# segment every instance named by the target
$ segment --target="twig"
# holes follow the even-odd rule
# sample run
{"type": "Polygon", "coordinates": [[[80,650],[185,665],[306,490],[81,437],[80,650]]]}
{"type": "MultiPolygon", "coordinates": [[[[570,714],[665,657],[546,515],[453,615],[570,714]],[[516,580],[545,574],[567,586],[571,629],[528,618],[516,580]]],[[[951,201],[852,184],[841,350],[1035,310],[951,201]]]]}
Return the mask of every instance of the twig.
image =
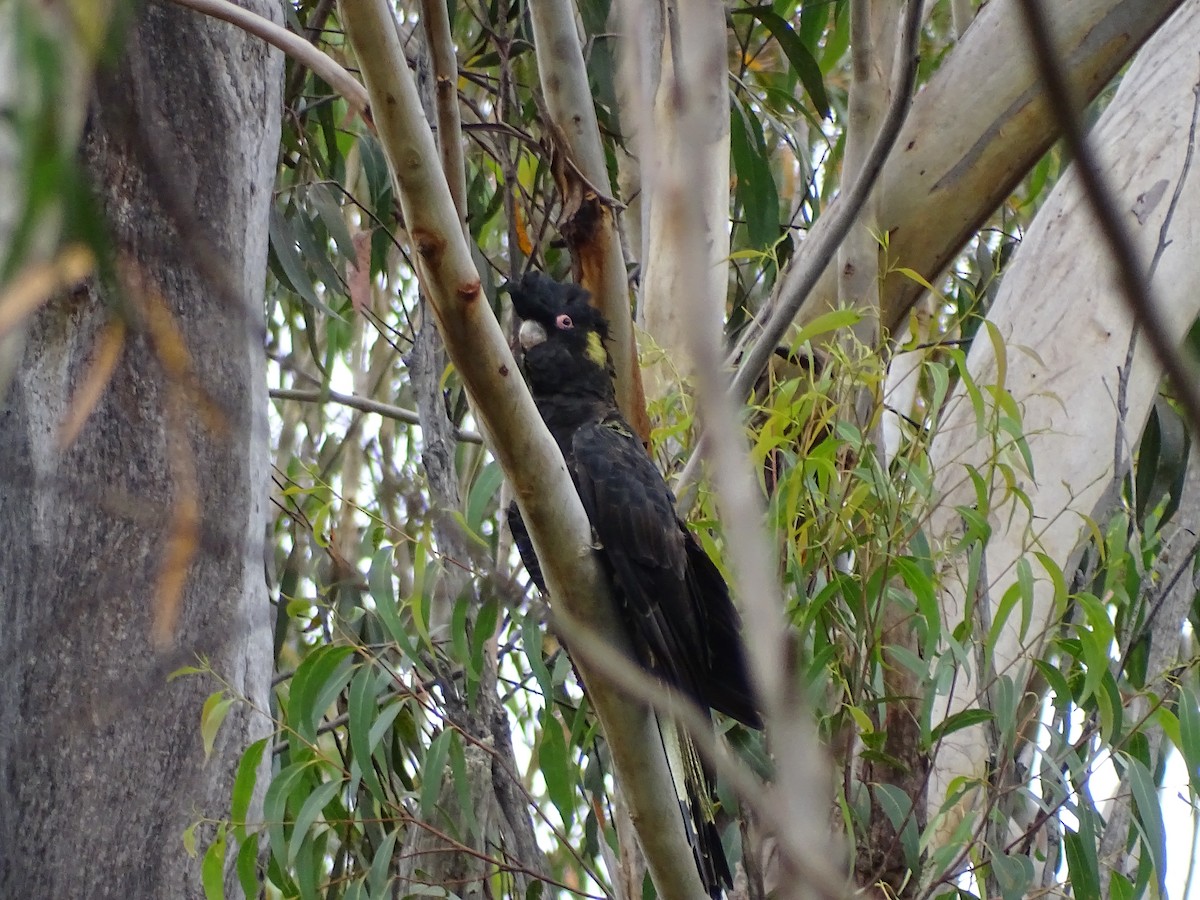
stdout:
{"type": "MultiPolygon", "coordinates": [[[[1200,80],[1193,87],[1194,102],[1185,155],[1176,186],[1159,231],[1158,241],[1147,274],[1148,282],[1153,280],[1160,261],[1170,243],[1168,235],[1192,162],[1198,121],[1200,117],[1200,80]]],[[[1139,324],[1136,320],[1131,331],[1124,367],[1119,370],[1117,401],[1117,427],[1114,439],[1114,483],[1119,485],[1124,473],[1121,448],[1127,409],[1127,387],[1139,331],[1139,324]]]]}
{"type": "MultiPolygon", "coordinates": [[[[368,398],[331,391],[287,389],[275,388],[269,390],[270,398],[275,399],[317,403],[332,402],[364,412],[373,413],[397,421],[414,425],[420,425],[419,415],[416,411],[388,404],[368,398]]],[[[455,433],[458,440],[469,443],[482,444],[484,438],[477,432],[458,428],[455,433]]]]}
{"type": "Polygon", "coordinates": [[[230,23],[274,46],[309,68],[343,96],[357,113],[366,113],[369,103],[366,90],[347,70],[304,38],[263,17],[226,0],[168,0],[178,5],[230,23]]]}
{"type": "Polygon", "coordinates": [[[457,85],[458,67],[446,2],[442,0],[421,0],[421,19],[426,32],[430,59],[433,69],[437,135],[442,164],[456,209],[465,229],[467,204],[465,167],[462,143],[463,136],[459,111],[457,85]]]}

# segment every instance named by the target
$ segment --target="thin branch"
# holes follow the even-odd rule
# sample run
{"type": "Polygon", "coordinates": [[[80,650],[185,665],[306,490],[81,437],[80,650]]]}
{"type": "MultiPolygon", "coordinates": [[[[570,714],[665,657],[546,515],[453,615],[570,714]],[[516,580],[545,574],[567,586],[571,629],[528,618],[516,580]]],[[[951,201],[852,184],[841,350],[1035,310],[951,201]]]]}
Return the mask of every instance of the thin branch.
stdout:
{"type": "Polygon", "coordinates": [[[1062,129],[1063,139],[1071,154],[1088,203],[1111,252],[1122,294],[1135,320],[1144,331],[1154,354],[1170,380],[1194,433],[1200,433],[1200,381],[1195,370],[1176,349],[1176,339],[1170,335],[1149,282],[1139,261],[1133,240],[1121,219],[1091,143],[1085,135],[1061,61],[1051,40],[1049,23],[1039,0],[1018,0],[1035,61],[1046,87],[1047,100],[1062,129]]]}
{"type": "MultiPolygon", "coordinates": [[[[388,404],[368,398],[331,391],[314,390],[280,389],[270,389],[269,394],[272,399],[319,403],[331,402],[364,412],[377,414],[386,418],[412,425],[420,425],[418,413],[413,410],[388,404]]],[[[477,432],[460,428],[456,433],[457,440],[469,443],[483,444],[483,437],[477,432]]]]}
{"type": "MultiPolygon", "coordinates": [[[[818,222],[805,242],[812,245],[807,265],[789,269],[781,282],[775,302],[758,332],[749,326],[727,364],[738,368],[731,385],[732,395],[739,404],[747,397],[800,309],[862,210],[896,141],[910,105],[918,63],[917,48],[920,35],[921,0],[911,0],[906,8],[897,51],[899,55],[893,74],[890,104],[877,136],[865,158],[858,178],[818,222]]],[[[679,478],[676,491],[682,508],[690,505],[707,434],[701,439],[679,478]]]]}
{"type": "Polygon", "coordinates": [[[441,159],[455,207],[466,230],[466,180],[457,87],[458,67],[446,0],[421,0],[421,20],[425,28],[433,72],[438,141],[441,159]]]}
{"type": "MultiPolygon", "coordinates": [[[[696,368],[696,399],[709,438],[708,449],[737,594],[742,601],[748,649],[768,737],[777,750],[776,791],[767,810],[782,857],[788,897],[839,897],[845,894],[848,880],[836,870],[836,858],[824,816],[813,811],[829,809],[831,774],[808,711],[796,687],[798,681],[789,653],[790,638],[775,555],[764,527],[765,509],[739,423],[738,408],[721,365],[722,348],[719,324],[704,316],[689,316],[685,326],[696,368]]],[[[725,70],[724,30],[709,29],[703,3],[693,3],[680,18],[679,50],[666,91],[676,110],[677,136],[670,144],[680,158],[666,159],[660,169],[662,214],[672,224],[664,248],[679,264],[681,293],[699,308],[709,308],[715,286],[707,273],[709,262],[701,196],[696,186],[703,178],[701,155],[686,152],[703,140],[709,126],[704,95],[709,72],[725,70]]]]}
{"type": "MultiPolygon", "coordinates": [[[[1171,242],[1168,236],[1191,165],[1194,152],[1198,119],[1200,115],[1200,80],[1193,87],[1194,102],[1185,155],[1172,197],[1160,228],[1157,244],[1147,274],[1147,280],[1152,281],[1164,253],[1171,242]]],[[[1114,437],[1114,463],[1112,495],[1114,499],[1119,496],[1120,484],[1124,477],[1126,468],[1123,462],[1122,446],[1125,436],[1128,384],[1140,329],[1136,320],[1131,331],[1124,365],[1119,371],[1117,398],[1117,424],[1114,437]]]]}
{"type": "Polygon", "coordinates": [[[261,16],[226,0],[168,0],[175,4],[230,23],[274,46],[306,66],[330,85],[360,114],[367,110],[368,98],[363,86],[343,67],[304,38],[261,16]]]}
{"type": "Polygon", "coordinates": [[[920,35],[921,0],[911,0],[906,8],[897,50],[899,55],[893,76],[890,103],[877,136],[854,183],[827,215],[825,229],[815,228],[808,239],[814,243],[810,265],[788,271],[781,283],[773,309],[755,339],[756,345],[746,353],[745,346],[751,335],[741,341],[739,349],[729,361],[732,366],[742,356],[732,387],[735,399],[747,396],[764,369],[797,313],[864,206],[895,143],[911,103],[918,62],[917,48],[920,35]]]}

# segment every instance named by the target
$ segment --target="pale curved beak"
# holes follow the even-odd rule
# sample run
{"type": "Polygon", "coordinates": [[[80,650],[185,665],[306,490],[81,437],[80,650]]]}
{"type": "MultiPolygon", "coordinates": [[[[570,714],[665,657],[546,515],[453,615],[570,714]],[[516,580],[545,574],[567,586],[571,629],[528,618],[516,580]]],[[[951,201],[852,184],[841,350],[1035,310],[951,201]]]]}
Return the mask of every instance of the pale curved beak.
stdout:
{"type": "Polygon", "coordinates": [[[544,342],[547,338],[547,332],[541,324],[533,320],[526,320],[521,323],[518,334],[519,342],[523,351],[527,352],[534,347],[544,342]]]}

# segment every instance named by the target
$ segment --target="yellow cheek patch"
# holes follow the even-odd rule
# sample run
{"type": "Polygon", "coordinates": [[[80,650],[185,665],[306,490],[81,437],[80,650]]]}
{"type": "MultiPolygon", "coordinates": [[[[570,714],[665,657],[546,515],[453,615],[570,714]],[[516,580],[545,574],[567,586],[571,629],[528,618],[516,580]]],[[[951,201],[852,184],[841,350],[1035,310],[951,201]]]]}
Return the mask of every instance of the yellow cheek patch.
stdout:
{"type": "Polygon", "coordinates": [[[590,332],[587,336],[587,346],[586,355],[593,363],[602,368],[607,365],[607,354],[601,338],[597,332],[590,332]]]}

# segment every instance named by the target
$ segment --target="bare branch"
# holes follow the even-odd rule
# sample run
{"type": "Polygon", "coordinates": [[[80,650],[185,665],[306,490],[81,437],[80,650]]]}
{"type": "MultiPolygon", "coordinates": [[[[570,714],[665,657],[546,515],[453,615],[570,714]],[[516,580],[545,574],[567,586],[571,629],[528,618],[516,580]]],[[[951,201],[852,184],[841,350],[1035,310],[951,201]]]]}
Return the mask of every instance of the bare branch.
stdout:
{"type": "MultiPolygon", "coordinates": [[[[737,593],[745,615],[747,645],[770,739],[787,753],[779,753],[772,821],[788,875],[789,896],[842,896],[846,881],[829,862],[835,858],[824,816],[812,811],[828,809],[830,776],[816,731],[798,694],[788,651],[789,636],[775,557],[764,527],[765,511],[739,424],[738,410],[723,370],[720,328],[701,315],[689,318],[691,344],[696,365],[696,396],[709,439],[708,448],[737,593]]],[[[677,256],[683,296],[705,307],[712,287],[701,203],[695,186],[704,173],[696,169],[700,156],[685,152],[707,138],[709,107],[703,100],[712,72],[724,73],[724,30],[709,28],[708,0],[680,4],[679,39],[667,86],[680,133],[670,144],[680,155],[662,162],[662,213],[673,225],[665,251],[677,256]]]]}
{"type": "Polygon", "coordinates": [[[466,225],[466,178],[457,90],[458,68],[446,0],[421,0],[421,20],[425,28],[433,70],[438,142],[443,166],[454,204],[465,231],[466,225]]]}
{"type": "Polygon", "coordinates": [[[175,4],[233,24],[282,51],[305,65],[343,96],[357,113],[364,113],[368,105],[367,93],[356,79],[334,60],[302,37],[255,13],[226,0],[169,0],[175,4]]]}
{"type": "MultiPolygon", "coordinates": [[[[625,651],[627,644],[594,552],[590,525],[558,449],[536,410],[497,322],[485,299],[440,165],[437,147],[422,112],[414,81],[401,50],[388,0],[340,0],[342,19],[363,71],[381,141],[391,165],[423,290],[434,311],[445,346],[469,394],[476,415],[512,486],[555,602],[602,639],[625,651]]],[[[693,891],[665,891],[666,886],[699,884],[654,718],[643,704],[633,704],[601,674],[583,664],[578,667],[609,741],[616,775],[622,782],[651,870],[663,896],[689,898],[700,895],[693,891]]]]}
{"type": "MultiPolygon", "coordinates": [[[[316,403],[331,402],[408,424],[420,425],[419,415],[416,411],[384,403],[370,398],[330,391],[287,389],[271,389],[269,395],[274,399],[316,403]]],[[[469,443],[482,444],[484,438],[477,432],[466,430],[457,430],[456,435],[459,440],[469,443]]]]}

